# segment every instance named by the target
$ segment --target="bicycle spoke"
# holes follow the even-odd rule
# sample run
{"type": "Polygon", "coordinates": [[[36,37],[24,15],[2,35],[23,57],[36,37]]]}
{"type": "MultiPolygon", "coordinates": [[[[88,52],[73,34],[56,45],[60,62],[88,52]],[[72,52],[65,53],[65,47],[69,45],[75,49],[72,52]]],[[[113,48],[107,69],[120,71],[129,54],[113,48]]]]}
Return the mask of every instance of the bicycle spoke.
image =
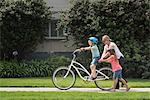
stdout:
{"type": "Polygon", "coordinates": [[[106,90],[110,90],[110,88],[112,88],[113,81],[112,80],[112,72],[110,68],[105,68],[101,70],[100,71],[97,75],[97,78],[95,82],[96,86],[101,89],[106,90]]]}
{"type": "Polygon", "coordinates": [[[60,68],[59,68],[54,72],[53,77],[53,79],[52,80],[55,86],[56,87],[60,89],[65,90],[70,88],[74,85],[75,81],[75,73],[74,75],[73,71],[69,71],[68,73],[68,68],[64,67],[60,68]]]}

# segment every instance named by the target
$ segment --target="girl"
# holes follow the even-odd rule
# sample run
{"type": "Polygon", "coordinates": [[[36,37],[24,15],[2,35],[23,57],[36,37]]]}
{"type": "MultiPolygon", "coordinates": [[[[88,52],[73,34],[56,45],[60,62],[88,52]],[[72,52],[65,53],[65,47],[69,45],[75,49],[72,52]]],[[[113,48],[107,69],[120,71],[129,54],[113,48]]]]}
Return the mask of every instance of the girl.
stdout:
{"type": "MultiPolygon", "coordinates": [[[[104,35],[102,38],[102,41],[104,44],[105,45],[104,48],[101,58],[101,59],[106,58],[107,58],[109,54],[108,54],[107,50],[112,49],[116,50],[115,51],[116,56],[119,61],[119,64],[123,67],[124,67],[124,63],[125,61],[124,56],[119,49],[117,45],[113,42],[111,42],[111,40],[109,36],[108,35],[104,35]]],[[[119,80],[116,86],[116,89],[119,89],[119,80]]],[[[124,69],[122,72],[124,78],[124,69]]],[[[122,88],[123,86],[125,84],[122,84],[122,88]]],[[[125,81],[127,82],[126,79],[125,81]]]]}
{"type": "Polygon", "coordinates": [[[118,81],[118,80],[122,82],[124,84],[125,84],[126,87],[126,91],[129,91],[130,88],[129,88],[127,83],[126,82],[122,77],[122,69],[121,65],[120,65],[117,57],[115,53],[115,50],[113,49],[111,49],[107,51],[108,57],[107,59],[100,59],[100,63],[101,62],[105,61],[111,63],[113,74],[113,91],[115,91],[116,85],[118,81]]]}

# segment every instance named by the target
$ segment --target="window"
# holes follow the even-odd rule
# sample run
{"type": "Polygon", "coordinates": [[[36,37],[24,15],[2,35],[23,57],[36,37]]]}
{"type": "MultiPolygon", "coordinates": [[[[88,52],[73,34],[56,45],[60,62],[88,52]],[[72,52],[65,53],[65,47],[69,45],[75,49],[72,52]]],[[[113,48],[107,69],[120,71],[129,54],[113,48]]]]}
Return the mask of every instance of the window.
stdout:
{"type": "Polygon", "coordinates": [[[49,24],[47,25],[45,30],[46,32],[47,34],[48,32],[48,37],[46,38],[55,39],[63,39],[64,37],[64,33],[63,29],[57,30],[56,31],[57,25],[58,20],[51,20],[49,24]]]}

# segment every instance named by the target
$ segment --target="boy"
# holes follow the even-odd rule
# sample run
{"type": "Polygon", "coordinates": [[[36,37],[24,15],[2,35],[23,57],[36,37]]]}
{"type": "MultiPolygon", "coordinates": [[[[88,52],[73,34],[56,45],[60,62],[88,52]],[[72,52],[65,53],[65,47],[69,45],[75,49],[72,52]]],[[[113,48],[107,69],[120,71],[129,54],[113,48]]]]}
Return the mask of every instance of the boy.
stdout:
{"type": "Polygon", "coordinates": [[[96,37],[90,37],[88,41],[89,47],[80,48],[81,51],[88,50],[90,50],[92,54],[92,61],[90,67],[91,71],[91,75],[90,80],[95,80],[96,78],[96,66],[100,57],[100,55],[99,50],[97,46],[98,40],[96,37]]]}

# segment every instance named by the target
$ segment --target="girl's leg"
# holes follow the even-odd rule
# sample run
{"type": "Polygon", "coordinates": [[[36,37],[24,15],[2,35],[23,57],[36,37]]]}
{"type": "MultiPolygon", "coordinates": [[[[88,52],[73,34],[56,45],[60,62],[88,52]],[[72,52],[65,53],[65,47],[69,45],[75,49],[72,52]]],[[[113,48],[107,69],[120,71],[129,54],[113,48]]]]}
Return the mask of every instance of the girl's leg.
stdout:
{"type": "Polygon", "coordinates": [[[118,80],[118,78],[114,78],[113,81],[113,91],[115,91],[118,80]]]}
{"type": "Polygon", "coordinates": [[[113,80],[115,81],[114,82],[113,89],[115,89],[118,82],[118,78],[117,78],[113,80]]]}
{"type": "Polygon", "coordinates": [[[96,65],[92,64],[91,66],[90,64],[91,73],[91,75],[94,79],[96,76],[96,65]]]}
{"type": "Polygon", "coordinates": [[[120,86],[119,81],[118,81],[116,85],[116,89],[119,89],[120,86]]]}
{"type": "Polygon", "coordinates": [[[129,89],[127,82],[122,78],[119,78],[119,79],[126,87],[126,91],[129,91],[130,87],[129,89]]]}

